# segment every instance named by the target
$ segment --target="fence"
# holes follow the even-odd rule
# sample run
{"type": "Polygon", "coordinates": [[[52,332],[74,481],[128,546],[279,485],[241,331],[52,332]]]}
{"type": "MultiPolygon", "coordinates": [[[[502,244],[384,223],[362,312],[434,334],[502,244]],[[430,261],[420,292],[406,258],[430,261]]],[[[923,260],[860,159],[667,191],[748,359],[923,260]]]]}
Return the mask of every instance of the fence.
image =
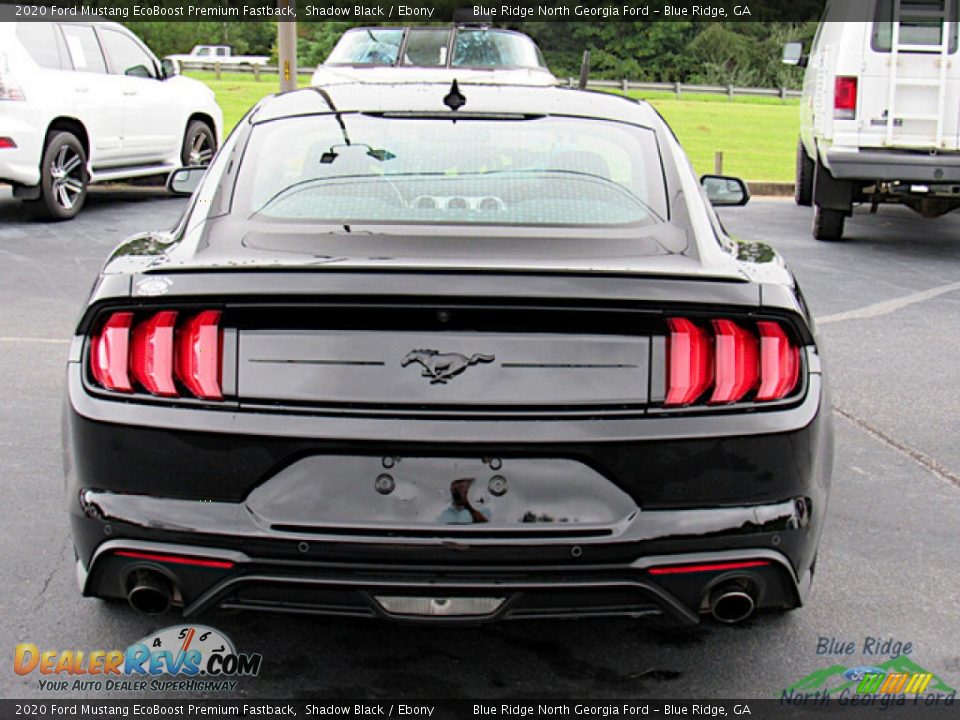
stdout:
{"type": "MultiPolygon", "coordinates": [[[[663,92],[672,93],[679,99],[685,94],[702,94],[725,95],[731,100],[737,96],[768,97],[778,98],[782,100],[801,97],[801,91],[787,88],[766,88],[736,87],[732,85],[706,85],[675,82],[648,82],[627,80],[605,80],[597,79],[588,81],[587,88],[608,89],[618,89],[625,93],[631,91],[663,92]]],[[[279,68],[275,66],[239,65],[193,61],[180,61],[181,68],[185,70],[198,70],[213,71],[219,80],[222,72],[235,72],[253,74],[256,81],[260,81],[262,75],[279,75],[279,68]]],[[[561,86],[573,87],[577,85],[577,78],[559,78],[561,86]]],[[[310,77],[314,73],[314,68],[299,68],[297,76],[310,77]]]]}

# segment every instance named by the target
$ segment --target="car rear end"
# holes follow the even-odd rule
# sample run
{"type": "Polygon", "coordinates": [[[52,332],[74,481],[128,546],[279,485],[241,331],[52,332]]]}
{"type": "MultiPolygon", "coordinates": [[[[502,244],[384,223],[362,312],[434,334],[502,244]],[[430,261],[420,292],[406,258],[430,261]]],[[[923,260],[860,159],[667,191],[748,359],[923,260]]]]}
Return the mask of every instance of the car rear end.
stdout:
{"type": "MultiPolygon", "coordinates": [[[[144,572],[188,615],[215,607],[406,617],[664,616],[692,623],[724,594],[739,593],[724,619],[738,619],[756,607],[797,606],[810,579],[829,473],[820,366],[813,339],[796,306],[761,306],[757,286],[749,283],[557,278],[517,280],[493,276],[345,275],[261,275],[262,292],[250,293],[242,275],[171,275],[178,295],[128,297],[105,288],[82,322],[71,353],[66,431],[68,494],[84,592],[125,598],[144,572]],[[432,349],[468,363],[451,377],[411,355],[432,349]]],[[[145,276],[146,292],[162,280],[145,276]]]]}
{"type": "Polygon", "coordinates": [[[382,107],[369,108],[367,87],[282,94],[242,123],[218,156],[174,236],[136,237],[115,251],[78,326],[70,354],[64,428],[67,486],[81,585],[86,595],[125,597],[145,612],[176,605],[188,616],[220,607],[413,620],[473,621],[547,617],[648,616],[695,624],[705,612],[731,623],[763,609],[797,608],[810,585],[830,479],[832,438],[818,351],[803,300],[772,250],[755,244],[737,258],[718,246],[700,190],[678,146],[650,109],[613,97],[552,89],[470,87],[465,111],[443,109],[453,91],[445,86],[381,89],[382,107]]]}

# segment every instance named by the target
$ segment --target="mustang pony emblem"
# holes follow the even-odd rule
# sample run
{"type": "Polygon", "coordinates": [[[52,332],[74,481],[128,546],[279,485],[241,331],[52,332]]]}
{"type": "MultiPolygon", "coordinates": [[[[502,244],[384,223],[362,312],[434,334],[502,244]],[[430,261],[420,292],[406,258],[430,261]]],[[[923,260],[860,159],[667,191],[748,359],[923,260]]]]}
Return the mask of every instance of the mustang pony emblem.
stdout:
{"type": "Polygon", "coordinates": [[[495,355],[475,354],[469,357],[458,353],[440,353],[436,350],[428,349],[411,350],[401,362],[401,367],[405,367],[413,363],[419,363],[423,368],[422,376],[430,378],[432,384],[446,384],[448,380],[464,372],[468,367],[481,363],[489,363],[495,360],[495,355]]]}

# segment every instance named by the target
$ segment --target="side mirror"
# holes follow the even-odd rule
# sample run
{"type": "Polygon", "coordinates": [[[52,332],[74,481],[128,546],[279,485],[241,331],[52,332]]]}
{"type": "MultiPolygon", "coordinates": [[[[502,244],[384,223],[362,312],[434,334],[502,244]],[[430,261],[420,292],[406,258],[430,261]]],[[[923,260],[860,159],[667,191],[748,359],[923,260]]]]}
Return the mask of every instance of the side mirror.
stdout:
{"type": "Polygon", "coordinates": [[[169,58],[164,58],[161,63],[164,78],[170,78],[180,74],[179,62],[169,58]]]}
{"type": "Polygon", "coordinates": [[[709,201],[714,207],[735,206],[742,206],[748,204],[750,197],[749,189],[744,181],[735,177],[715,175],[703,175],[700,180],[709,201]]]}
{"type": "Polygon", "coordinates": [[[798,42],[792,42],[784,45],[782,59],[782,63],[785,64],[800,67],[806,67],[808,58],[804,56],[802,43],[798,42]]]}
{"type": "Polygon", "coordinates": [[[182,196],[187,196],[192,195],[199,185],[205,175],[207,168],[206,166],[190,166],[177,169],[170,174],[166,184],[168,191],[175,195],[182,196]]]}
{"type": "Polygon", "coordinates": [[[153,78],[153,74],[151,72],[145,65],[139,64],[126,69],[124,74],[129,77],[136,77],[145,79],[149,79],[153,78]]]}

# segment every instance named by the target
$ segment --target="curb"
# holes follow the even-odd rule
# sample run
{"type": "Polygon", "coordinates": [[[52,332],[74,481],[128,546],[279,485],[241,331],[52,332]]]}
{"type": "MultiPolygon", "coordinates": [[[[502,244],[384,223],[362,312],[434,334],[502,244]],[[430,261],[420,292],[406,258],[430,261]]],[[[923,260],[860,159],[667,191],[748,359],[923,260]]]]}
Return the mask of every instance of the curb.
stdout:
{"type": "Polygon", "coordinates": [[[771,182],[747,182],[751,195],[755,196],[778,197],[793,197],[795,190],[795,183],[771,182]]]}

